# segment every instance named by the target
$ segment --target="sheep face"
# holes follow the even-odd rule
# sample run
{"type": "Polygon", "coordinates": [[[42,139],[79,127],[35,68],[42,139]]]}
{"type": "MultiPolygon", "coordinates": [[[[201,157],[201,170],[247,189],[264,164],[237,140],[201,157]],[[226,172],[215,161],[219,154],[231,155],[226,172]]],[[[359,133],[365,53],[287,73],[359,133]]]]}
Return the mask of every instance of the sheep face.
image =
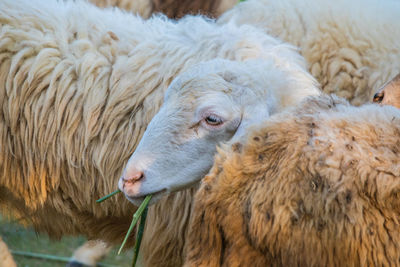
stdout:
{"type": "Polygon", "coordinates": [[[139,145],[129,161],[119,182],[119,187],[125,194],[127,198],[137,205],[142,201],[145,195],[153,194],[153,203],[165,193],[179,190],[193,185],[203,177],[211,167],[218,142],[236,142],[242,139],[249,126],[266,118],[271,114],[276,112],[280,103],[278,95],[273,92],[281,92],[291,87],[285,73],[276,69],[268,71],[272,66],[260,66],[222,60],[217,60],[210,64],[204,63],[179,76],[168,88],[164,103],[159,112],[152,120],[143,136],[139,145]],[[257,77],[268,76],[269,86],[265,86],[267,82],[258,80],[257,77]],[[263,71],[263,75],[254,76],[257,71],[263,71]]]}
{"type": "Polygon", "coordinates": [[[391,105],[395,107],[400,108],[400,75],[399,73],[396,77],[387,83],[374,95],[373,102],[378,103],[385,105],[391,105]]]}

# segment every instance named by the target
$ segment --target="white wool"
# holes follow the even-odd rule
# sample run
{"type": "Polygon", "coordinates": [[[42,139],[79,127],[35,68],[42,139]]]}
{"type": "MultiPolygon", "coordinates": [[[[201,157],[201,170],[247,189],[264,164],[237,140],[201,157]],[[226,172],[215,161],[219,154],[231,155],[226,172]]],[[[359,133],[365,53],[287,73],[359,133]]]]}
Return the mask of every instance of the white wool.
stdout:
{"type": "Polygon", "coordinates": [[[340,0],[336,1],[324,0],[284,0],[280,1],[264,0],[249,0],[239,4],[222,16],[218,21],[221,24],[234,22],[239,25],[253,25],[276,37],[299,47],[308,64],[310,72],[314,75],[321,84],[323,91],[327,93],[334,93],[350,100],[354,104],[358,105],[371,100],[374,92],[383,84],[395,76],[400,70],[400,49],[398,45],[400,38],[400,2],[392,0],[383,1],[377,0],[340,0]]]}

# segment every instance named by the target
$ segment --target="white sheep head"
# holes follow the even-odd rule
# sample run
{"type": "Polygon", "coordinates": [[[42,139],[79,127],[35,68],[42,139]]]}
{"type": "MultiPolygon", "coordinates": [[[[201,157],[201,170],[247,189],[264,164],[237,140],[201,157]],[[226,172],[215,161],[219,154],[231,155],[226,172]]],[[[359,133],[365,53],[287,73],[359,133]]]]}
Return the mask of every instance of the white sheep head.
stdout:
{"type": "Polygon", "coordinates": [[[130,158],[119,182],[119,187],[130,201],[138,206],[146,195],[153,194],[152,203],[165,193],[176,191],[190,186],[198,182],[211,168],[217,145],[222,142],[239,142],[244,136],[248,127],[265,119],[288,106],[293,106],[307,96],[319,94],[319,90],[315,87],[315,80],[302,69],[279,65],[273,60],[251,60],[243,62],[230,61],[218,59],[197,65],[177,77],[168,88],[163,105],[148,126],[136,150],[130,158]]]}

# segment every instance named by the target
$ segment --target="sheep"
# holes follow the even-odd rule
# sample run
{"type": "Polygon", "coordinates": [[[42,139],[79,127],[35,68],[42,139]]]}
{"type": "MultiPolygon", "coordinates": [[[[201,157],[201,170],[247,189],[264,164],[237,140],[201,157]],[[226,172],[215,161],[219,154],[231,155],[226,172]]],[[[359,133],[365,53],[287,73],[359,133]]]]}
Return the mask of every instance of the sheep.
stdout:
{"type": "Polygon", "coordinates": [[[144,18],[149,18],[154,13],[160,12],[166,15],[170,18],[180,18],[188,14],[198,14],[200,13],[212,17],[218,17],[226,10],[234,6],[238,2],[235,0],[195,0],[197,1],[189,0],[170,0],[166,1],[160,0],[88,0],[99,7],[117,7],[140,15],[144,18]]]}
{"type": "Polygon", "coordinates": [[[15,267],[17,266],[7,246],[4,242],[0,236],[0,267],[15,267]]]}
{"type": "MultiPolygon", "coordinates": [[[[115,9],[100,9],[84,1],[17,0],[2,0],[0,5],[0,209],[4,214],[8,212],[25,224],[32,224],[38,232],[45,232],[54,237],[81,234],[91,239],[102,239],[109,244],[121,243],[135,209],[121,194],[100,205],[93,201],[115,189],[126,162],[135,149],[150,120],[160,108],[166,91],[172,80],[180,74],[191,75],[195,84],[196,72],[189,71],[190,67],[203,62],[203,69],[209,71],[196,84],[200,88],[208,87],[201,99],[212,101],[216,95],[230,99],[217,89],[225,88],[225,94],[240,91],[244,96],[263,87],[268,95],[258,95],[258,100],[266,110],[259,108],[260,116],[294,104],[306,96],[320,93],[315,80],[306,72],[304,59],[291,47],[250,26],[218,25],[202,17],[189,17],[173,22],[161,16],[145,20],[115,9]],[[289,95],[279,95],[275,90],[281,87],[289,95]]],[[[177,266],[182,264],[186,229],[195,187],[165,197],[150,208],[142,248],[144,266],[177,266]]],[[[210,167],[216,144],[231,137],[237,129],[231,129],[229,133],[217,135],[211,140],[210,151],[201,150],[210,159],[203,166],[210,167]]],[[[246,108],[239,104],[234,111],[245,112],[246,108]]],[[[241,122],[243,127],[250,118],[246,113],[241,122]]]]}
{"type": "Polygon", "coordinates": [[[319,94],[318,88],[313,87],[313,79],[295,65],[288,61],[284,64],[272,62],[284,56],[277,51],[271,54],[272,61],[265,59],[240,62],[221,60],[214,60],[212,65],[208,62],[196,65],[177,77],[171,84],[166,93],[163,105],[150,122],[138,146],[129,160],[119,182],[119,188],[131,202],[139,206],[145,196],[149,194],[153,195],[151,203],[155,203],[162,196],[198,182],[211,167],[217,143],[224,141],[241,139],[249,126],[259,121],[298,103],[307,96],[319,94]],[[177,162],[179,167],[172,168],[177,162]]]}
{"type": "Polygon", "coordinates": [[[226,12],[218,19],[218,23],[234,23],[238,25],[249,24],[263,29],[268,33],[300,48],[301,52],[308,64],[309,71],[319,81],[324,92],[332,93],[345,98],[355,105],[359,105],[368,102],[379,87],[398,73],[400,68],[400,50],[398,45],[400,38],[400,16],[400,2],[391,0],[386,1],[374,0],[331,1],[327,0],[284,0],[280,1],[266,0],[246,0],[226,12]]]}
{"type": "Polygon", "coordinates": [[[399,266],[400,240],[399,201],[398,194],[400,187],[400,110],[389,106],[382,107],[372,104],[355,107],[336,97],[323,96],[309,98],[301,105],[289,111],[278,114],[249,131],[247,141],[230,144],[220,148],[211,171],[203,180],[195,197],[192,218],[189,227],[186,266],[399,266]]]}
{"type": "Polygon", "coordinates": [[[391,105],[400,108],[400,74],[397,75],[397,76],[390,81],[383,85],[374,96],[373,98],[373,102],[378,103],[385,105],[391,105]]]}
{"type": "MultiPolygon", "coordinates": [[[[254,60],[239,62],[219,59],[196,65],[177,77],[171,84],[167,90],[163,105],[148,126],[138,146],[128,162],[118,185],[128,199],[136,205],[141,203],[145,195],[152,194],[152,203],[157,202],[163,196],[182,187],[196,183],[211,167],[216,146],[220,141],[240,139],[250,124],[295,104],[308,95],[318,95],[319,91],[314,85],[312,77],[291,64],[283,64],[254,60]],[[173,188],[167,186],[171,180],[184,182],[173,188]],[[169,166],[179,161],[179,169],[170,170],[169,166]],[[163,178],[154,181],[154,176],[163,178]],[[157,171],[163,169],[162,175],[157,171]]],[[[177,224],[181,230],[180,241],[184,245],[188,219],[191,213],[191,198],[184,201],[174,201],[173,209],[184,210],[185,220],[176,220],[176,214],[169,212],[165,214],[165,205],[156,205],[150,209],[146,229],[144,235],[158,236],[158,243],[149,238],[143,241],[143,245],[150,252],[160,250],[169,251],[172,247],[164,245],[172,242],[169,236],[161,233],[177,224]]],[[[153,254],[148,257],[154,260],[150,266],[161,266],[167,259],[153,254]]],[[[279,61],[282,55],[276,51],[269,55],[279,61]]],[[[197,188],[191,186],[191,195],[197,188]]],[[[170,252],[158,253],[170,256],[170,252]]],[[[175,267],[181,264],[177,261],[175,267]]]]}

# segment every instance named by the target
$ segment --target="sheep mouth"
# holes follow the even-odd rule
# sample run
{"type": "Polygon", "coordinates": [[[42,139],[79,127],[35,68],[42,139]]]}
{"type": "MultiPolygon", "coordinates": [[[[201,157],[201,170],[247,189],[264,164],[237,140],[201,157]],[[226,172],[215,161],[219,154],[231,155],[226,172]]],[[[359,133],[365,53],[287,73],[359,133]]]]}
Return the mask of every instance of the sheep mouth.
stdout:
{"type": "Polygon", "coordinates": [[[155,203],[163,196],[167,193],[167,189],[162,189],[162,190],[152,193],[145,194],[137,196],[127,196],[128,200],[132,202],[134,204],[138,206],[142,203],[147,195],[152,195],[152,197],[149,203],[149,205],[151,205],[155,203]]]}

